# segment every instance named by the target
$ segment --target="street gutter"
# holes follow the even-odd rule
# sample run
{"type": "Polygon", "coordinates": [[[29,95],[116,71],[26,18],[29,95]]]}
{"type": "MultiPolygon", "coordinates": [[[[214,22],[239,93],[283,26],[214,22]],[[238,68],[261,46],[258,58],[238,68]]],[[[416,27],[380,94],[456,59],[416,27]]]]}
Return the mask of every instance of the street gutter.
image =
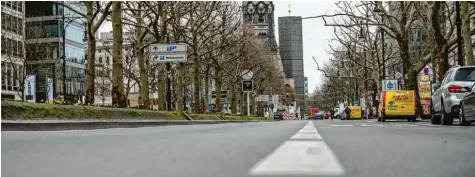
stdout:
{"type": "Polygon", "coordinates": [[[98,129],[121,128],[129,128],[148,127],[159,126],[182,125],[212,124],[229,123],[237,123],[260,122],[271,122],[269,121],[257,121],[253,120],[249,121],[223,120],[195,120],[191,121],[185,120],[1,120],[1,131],[49,131],[72,130],[89,130],[98,129]]]}

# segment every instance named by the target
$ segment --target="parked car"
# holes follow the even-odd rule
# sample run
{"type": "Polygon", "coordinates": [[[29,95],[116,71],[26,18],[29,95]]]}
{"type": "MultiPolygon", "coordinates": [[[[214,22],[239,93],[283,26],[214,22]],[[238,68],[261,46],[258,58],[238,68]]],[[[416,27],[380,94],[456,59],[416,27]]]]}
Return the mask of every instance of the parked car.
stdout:
{"type": "Polygon", "coordinates": [[[474,122],[475,122],[475,83],[471,88],[470,92],[464,96],[460,102],[460,107],[459,124],[462,126],[467,126],[474,122]]]}
{"type": "Polygon", "coordinates": [[[452,125],[454,118],[458,118],[460,110],[460,102],[464,96],[468,94],[475,83],[475,66],[465,66],[461,67],[455,67],[448,70],[445,75],[440,85],[435,83],[433,86],[435,90],[432,96],[432,111],[431,124],[452,125]]]}
{"type": "Polygon", "coordinates": [[[283,112],[279,111],[275,112],[274,113],[274,120],[283,120],[283,112]]]}
{"type": "Polygon", "coordinates": [[[315,117],[314,115],[315,120],[318,119],[323,119],[323,113],[321,112],[316,114],[315,113],[315,117]]]}

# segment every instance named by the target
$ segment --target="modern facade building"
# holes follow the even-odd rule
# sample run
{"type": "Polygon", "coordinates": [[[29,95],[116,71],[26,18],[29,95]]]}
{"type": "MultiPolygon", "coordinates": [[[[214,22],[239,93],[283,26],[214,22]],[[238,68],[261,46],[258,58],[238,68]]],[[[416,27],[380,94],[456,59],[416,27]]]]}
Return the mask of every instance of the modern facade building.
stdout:
{"type": "Polygon", "coordinates": [[[297,106],[300,107],[300,112],[305,112],[305,87],[304,78],[303,55],[303,50],[302,27],[302,18],[299,16],[288,16],[284,17],[279,17],[278,21],[279,25],[279,49],[285,75],[288,78],[294,78],[294,86],[297,96],[296,95],[297,106]]]}
{"type": "Polygon", "coordinates": [[[1,95],[2,99],[18,100],[22,100],[24,83],[25,70],[25,46],[24,42],[25,30],[25,5],[24,1],[1,1],[1,45],[2,43],[1,52],[1,58],[2,84],[1,95]]]}
{"type": "Polygon", "coordinates": [[[80,2],[70,1],[61,2],[45,1],[25,1],[26,31],[26,51],[27,74],[32,75],[36,75],[36,102],[52,100],[54,98],[64,96],[65,101],[72,103],[82,100],[85,93],[84,87],[85,83],[85,32],[82,17],[78,15],[71,10],[61,5],[61,3],[65,3],[70,7],[76,10],[85,12],[85,9],[80,2]]]}

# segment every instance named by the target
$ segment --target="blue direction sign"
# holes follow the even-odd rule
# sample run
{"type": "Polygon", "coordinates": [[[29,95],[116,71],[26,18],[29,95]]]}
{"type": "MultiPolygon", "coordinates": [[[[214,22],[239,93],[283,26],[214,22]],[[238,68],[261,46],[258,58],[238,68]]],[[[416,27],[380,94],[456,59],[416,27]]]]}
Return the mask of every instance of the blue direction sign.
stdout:
{"type": "Polygon", "coordinates": [[[186,100],[186,105],[190,105],[191,103],[191,101],[190,100],[186,100]]]}
{"type": "Polygon", "coordinates": [[[354,105],[358,105],[359,103],[359,102],[356,98],[354,101],[354,105]]]}

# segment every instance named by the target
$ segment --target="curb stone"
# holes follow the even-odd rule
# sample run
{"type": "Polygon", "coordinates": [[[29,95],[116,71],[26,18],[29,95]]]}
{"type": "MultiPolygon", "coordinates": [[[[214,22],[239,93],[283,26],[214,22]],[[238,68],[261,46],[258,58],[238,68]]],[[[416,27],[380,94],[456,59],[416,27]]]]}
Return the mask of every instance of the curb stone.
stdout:
{"type": "Polygon", "coordinates": [[[88,130],[99,129],[122,128],[127,128],[150,127],[159,126],[182,125],[212,124],[229,123],[237,123],[260,122],[266,122],[264,121],[243,121],[221,120],[201,120],[189,121],[185,120],[183,121],[179,120],[175,121],[169,120],[171,121],[162,120],[164,121],[156,120],[134,120],[126,121],[128,120],[106,121],[96,121],[92,120],[86,121],[60,121],[56,120],[32,121],[22,121],[6,120],[2,120],[1,125],[1,131],[49,131],[72,130],[88,130]]]}

